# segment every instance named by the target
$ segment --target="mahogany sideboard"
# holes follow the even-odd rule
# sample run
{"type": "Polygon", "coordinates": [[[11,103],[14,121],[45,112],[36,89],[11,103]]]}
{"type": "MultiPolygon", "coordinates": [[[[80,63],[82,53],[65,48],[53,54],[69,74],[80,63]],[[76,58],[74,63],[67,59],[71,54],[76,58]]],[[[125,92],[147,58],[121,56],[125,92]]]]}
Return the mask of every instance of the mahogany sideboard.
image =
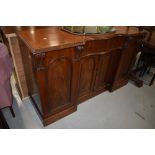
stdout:
{"type": "Polygon", "coordinates": [[[76,35],[60,30],[59,27],[49,27],[49,28],[29,30],[26,30],[18,32],[18,39],[21,51],[28,88],[28,92],[44,125],[47,125],[77,110],[77,105],[82,102],[107,90],[113,91],[127,84],[129,80],[129,75],[137,53],[138,42],[145,34],[132,27],[116,27],[116,32],[99,35],[76,35]]]}

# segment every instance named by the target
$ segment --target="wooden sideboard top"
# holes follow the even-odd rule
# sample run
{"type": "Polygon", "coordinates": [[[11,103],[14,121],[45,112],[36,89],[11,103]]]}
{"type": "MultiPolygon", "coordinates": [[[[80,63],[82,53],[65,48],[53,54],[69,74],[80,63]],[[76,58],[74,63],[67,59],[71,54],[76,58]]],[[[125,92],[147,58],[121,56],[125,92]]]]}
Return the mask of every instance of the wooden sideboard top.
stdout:
{"type": "Polygon", "coordinates": [[[115,27],[116,31],[111,33],[96,35],[86,35],[88,36],[81,35],[77,35],[66,32],[62,30],[58,27],[46,27],[37,29],[35,28],[31,28],[21,31],[19,31],[17,32],[19,37],[24,41],[31,50],[31,51],[35,53],[38,52],[43,52],[61,49],[69,47],[72,47],[85,44],[86,41],[90,39],[92,39],[101,38],[99,39],[110,37],[110,36],[121,35],[121,34],[126,35],[133,36],[143,34],[143,33],[138,30],[139,29],[134,27],[118,26],[120,27],[115,27]]]}

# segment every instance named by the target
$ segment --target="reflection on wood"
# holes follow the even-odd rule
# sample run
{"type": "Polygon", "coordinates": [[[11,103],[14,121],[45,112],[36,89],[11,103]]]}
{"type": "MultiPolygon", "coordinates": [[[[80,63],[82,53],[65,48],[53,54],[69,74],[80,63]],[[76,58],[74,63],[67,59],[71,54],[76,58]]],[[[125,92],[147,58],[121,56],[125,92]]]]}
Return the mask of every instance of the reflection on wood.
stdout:
{"type": "Polygon", "coordinates": [[[107,90],[112,91],[117,89],[127,84],[134,59],[137,52],[137,42],[143,35],[143,34],[130,27],[126,35],[126,27],[117,28],[116,33],[96,36],[79,36],[70,34],[55,28],[49,28],[37,30],[33,35],[28,31],[26,31],[19,33],[19,39],[22,53],[25,64],[32,64],[25,67],[25,71],[28,83],[30,86],[28,87],[30,94],[33,94],[33,84],[32,77],[26,70],[29,70],[34,75],[39,92],[41,103],[42,116],[43,124],[46,125],[51,123],[77,110],[77,105],[82,102],[107,90]],[[45,40],[42,38],[48,38],[45,40]]]}

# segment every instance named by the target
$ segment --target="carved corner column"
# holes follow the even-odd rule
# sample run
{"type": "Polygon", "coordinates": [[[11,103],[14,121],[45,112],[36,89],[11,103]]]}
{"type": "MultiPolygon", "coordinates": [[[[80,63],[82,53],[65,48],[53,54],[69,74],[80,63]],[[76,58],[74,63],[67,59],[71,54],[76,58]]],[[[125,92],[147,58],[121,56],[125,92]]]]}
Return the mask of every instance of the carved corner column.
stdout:
{"type": "MultiPolygon", "coordinates": [[[[41,102],[44,104],[48,103],[47,102],[47,97],[46,99],[47,91],[46,93],[47,88],[45,87],[48,87],[44,84],[46,84],[46,80],[45,69],[46,69],[45,64],[45,60],[46,54],[43,52],[39,52],[41,53],[34,53],[32,56],[32,62],[34,74],[36,80],[39,93],[41,102]]],[[[44,118],[44,114],[48,113],[47,112],[47,108],[43,106],[42,109],[42,111],[40,111],[38,107],[34,101],[33,100],[32,94],[29,94],[32,100],[33,105],[37,108],[36,109],[40,116],[44,118]]]]}

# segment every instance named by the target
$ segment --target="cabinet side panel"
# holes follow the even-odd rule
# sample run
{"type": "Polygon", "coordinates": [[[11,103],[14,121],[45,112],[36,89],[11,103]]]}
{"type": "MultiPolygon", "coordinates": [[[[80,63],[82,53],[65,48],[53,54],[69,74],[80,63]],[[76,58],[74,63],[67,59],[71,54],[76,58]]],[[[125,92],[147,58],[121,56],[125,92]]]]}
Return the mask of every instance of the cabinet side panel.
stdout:
{"type": "Polygon", "coordinates": [[[133,37],[129,39],[127,48],[124,49],[121,53],[120,61],[117,71],[113,84],[112,89],[111,87],[111,91],[115,90],[127,84],[128,82],[130,73],[132,69],[132,65],[134,64],[135,60],[138,50],[137,51],[138,47],[137,49],[138,43],[137,45],[138,38],[134,37],[133,37]]]}
{"type": "Polygon", "coordinates": [[[128,45],[128,48],[126,49],[122,52],[122,56],[120,62],[121,60],[120,67],[118,73],[116,81],[118,79],[122,80],[121,79],[126,77],[126,79],[129,74],[129,72],[132,66],[132,62],[134,59],[137,53],[137,50],[136,41],[137,40],[133,39],[131,40],[130,41],[128,45]]]}

